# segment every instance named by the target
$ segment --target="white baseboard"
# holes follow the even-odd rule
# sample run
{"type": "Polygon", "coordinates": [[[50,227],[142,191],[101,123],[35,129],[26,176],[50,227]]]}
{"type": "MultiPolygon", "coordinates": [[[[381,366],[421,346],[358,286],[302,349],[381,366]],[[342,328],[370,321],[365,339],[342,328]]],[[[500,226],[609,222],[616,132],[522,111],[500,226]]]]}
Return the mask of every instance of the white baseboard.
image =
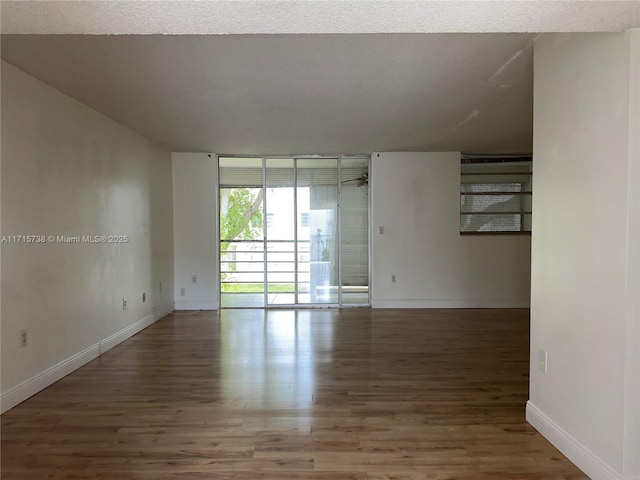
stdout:
{"type": "Polygon", "coordinates": [[[92,360],[99,356],[99,343],[92,346],[74,355],[51,367],[2,394],[0,401],[0,412],[3,413],[24,401],[92,360]]]}
{"type": "Polygon", "coordinates": [[[428,309],[433,308],[523,308],[529,308],[529,300],[449,300],[431,299],[409,300],[378,300],[372,299],[371,308],[424,308],[428,309]]]}
{"type": "Polygon", "coordinates": [[[175,310],[218,310],[218,303],[215,301],[175,301],[175,310]]]}
{"type": "Polygon", "coordinates": [[[0,401],[0,413],[3,413],[26,400],[99,356],[103,353],[129,338],[173,311],[175,305],[171,303],[155,307],[152,313],[148,315],[101,341],[77,353],[40,373],[2,394],[0,401]]]}
{"type": "Polygon", "coordinates": [[[560,426],[529,401],[526,406],[526,420],[573,463],[591,478],[597,480],[640,480],[640,475],[624,475],[611,466],[585,446],[568,432],[560,426]]]}
{"type": "Polygon", "coordinates": [[[99,349],[99,354],[101,355],[112,348],[138,333],[173,311],[174,307],[173,303],[154,307],[154,308],[152,313],[146,316],[108,337],[98,343],[99,349]]]}

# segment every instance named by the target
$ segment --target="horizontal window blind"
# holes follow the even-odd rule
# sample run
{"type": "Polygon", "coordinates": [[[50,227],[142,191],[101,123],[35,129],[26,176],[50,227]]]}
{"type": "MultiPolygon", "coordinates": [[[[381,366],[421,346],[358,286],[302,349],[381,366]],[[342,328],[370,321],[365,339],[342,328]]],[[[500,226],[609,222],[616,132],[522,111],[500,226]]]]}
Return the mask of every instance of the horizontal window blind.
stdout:
{"type": "Polygon", "coordinates": [[[341,192],[342,238],[342,284],[349,286],[357,286],[368,285],[368,186],[360,186],[352,179],[357,179],[368,173],[366,161],[362,168],[350,168],[341,170],[341,177],[342,181],[341,192]]]}
{"type": "MultiPolygon", "coordinates": [[[[243,159],[221,159],[219,170],[219,187],[231,187],[262,188],[263,182],[262,159],[256,157],[255,162],[248,162],[243,159]]],[[[336,159],[328,159],[314,159],[312,167],[308,159],[298,160],[297,177],[297,187],[317,185],[337,185],[336,159]],[[323,169],[323,163],[327,165],[323,169]]],[[[267,160],[268,173],[267,184],[271,188],[292,186],[293,175],[293,169],[289,167],[278,168],[273,166],[268,157],[267,160]]],[[[350,169],[349,173],[343,171],[343,175],[349,175],[358,169],[350,169]]]]}
{"type": "Polygon", "coordinates": [[[460,233],[531,233],[532,157],[496,158],[463,158],[461,164],[460,195],[460,233]]]}

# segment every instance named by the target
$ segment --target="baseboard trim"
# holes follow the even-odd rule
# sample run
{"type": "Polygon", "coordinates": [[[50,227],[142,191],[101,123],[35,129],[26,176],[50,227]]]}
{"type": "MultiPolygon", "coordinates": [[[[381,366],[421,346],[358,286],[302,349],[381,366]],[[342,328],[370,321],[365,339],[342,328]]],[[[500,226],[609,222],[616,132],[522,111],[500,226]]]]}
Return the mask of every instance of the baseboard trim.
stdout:
{"type": "Polygon", "coordinates": [[[640,476],[636,475],[624,475],[603,460],[584,445],[563,428],[546,415],[528,400],[526,407],[526,420],[559,450],[573,463],[591,478],[601,480],[640,480],[640,476]]]}
{"type": "Polygon", "coordinates": [[[141,331],[173,311],[175,305],[171,303],[155,307],[152,313],[99,342],[77,353],[40,373],[2,394],[0,398],[0,413],[4,413],[19,404],[81,367],[98,357],[103,353],[141,331]]]}
{"type": "Polygon", "coordinates": [[[172,312],[174,308],[173,304],[167,304],[154,308],[152,313],[144,317],[110,336],[98,343],[99,349],[99,354],[101,355],[156,322],[156,321],[172,312]]]}
{"type": "Polygon", "coordinates": [[[529,300],[442,300],[438,299],[432,300],[428,299],[420,300],[378,300],[372,299],[371,308],[453,308],[529,308],[529,300]]]}
{"type": "Polygon", "coordinates": [[[214,301],[175,301],[175,310],[218,310],[218,303],[214,301]]]}
{"type": "Polygon", "coordinates": [[[77,369],[99,356],[99,343],[92,346],[64,360],[40,373],[2,394],[0,401],[0,413],[4,413],[77,369]]]}

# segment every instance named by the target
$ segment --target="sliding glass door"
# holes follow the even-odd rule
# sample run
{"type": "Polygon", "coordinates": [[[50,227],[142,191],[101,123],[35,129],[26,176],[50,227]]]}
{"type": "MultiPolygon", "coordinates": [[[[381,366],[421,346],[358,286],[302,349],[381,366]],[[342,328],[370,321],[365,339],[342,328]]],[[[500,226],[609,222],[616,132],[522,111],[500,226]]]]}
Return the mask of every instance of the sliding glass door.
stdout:
{"type": "Polygon", "coordinates": [[[368,213],[368,157],[363,156],[335,157],[257,157],[253,158],[219,157],[220,225],[220,298],[222,308],[306,305],[365,305],[369,304],[368,213]]]}
{"type": "Polygon", "coordinates": [[[369,226],[368,207],[369,203],[368,174],[368,167],[369,159],[361,157],[343,157],[341,161],[340,176],[340,203],[341,261],[340,265],[341,289],[341,301],[342,305],[369,303],[369,226]]]}
{"type": "Polygon", "coordinates": [[[326,158],[321,161],[314,159],[297,159],[296,201],[298,220],[298,232],[297,239],[299,276],[298,281],[298,291],[305,294],[299,295],[298,304],[339,304],[338,285],[338,256],[339,252],[338,233],[338,160],[326,158]]]}

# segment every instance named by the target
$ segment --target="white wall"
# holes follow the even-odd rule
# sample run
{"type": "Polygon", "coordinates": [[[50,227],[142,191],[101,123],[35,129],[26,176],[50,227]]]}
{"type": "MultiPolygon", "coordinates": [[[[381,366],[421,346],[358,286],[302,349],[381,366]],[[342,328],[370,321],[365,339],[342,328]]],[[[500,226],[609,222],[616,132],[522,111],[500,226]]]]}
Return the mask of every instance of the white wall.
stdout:
{"type": "Polygon", "coordinates": [[[216,232],[217,212],[217,159],[214,154],[198,153],[172,153],[173,173],[175,280],[176,310],[207,309],[218,309],[218,241],[216,232]],[[197,275],[197,284],[192,283],[192,275],[197,275]],[[181,288],[185,288],[185,295],[181,296],[181,288]]]}
{"type": "Polygon", "coordinates": [[[640,478],[640,393],[639,329],[640,223],[639,76],[640,34],[637,30],[633,33],[603,34],[546,34],[535,43],[534,69],[534,173],[532,259],[530,400],[527,409],[527,419],[592,478],[640,478]],[[547,372],[539,368],[540,350],[547,352],[547,372]]]}
{"type": "Polygon", "coordinates": [[[2,235],[128,235],[129,243],[65,244],[49,241],[45,244],[3,243],[1,281],[2,411],[10,408],[172,310],[173,306],[173,262],[171,160],[170,154],[147,140],[2,61],[1,82],[2,146],[2,235]],[[21,349],[19,340],[21,329],[28,329],[28,345],[21,349]],[[128,309],[123,311],[122,300],[127,297],[128,309]],[[147,294],[146,303],[142,303],[142,292],[147,294]]]}
{"type": "Polygon", "coordinates": [[[459,232],[460,188],[460,154],[456,152],[441,153],[374,153],[371,160],[372,282],[372,307],[527,307],[529,303],[530,255],[530,237],[521,235],[461,236],[459,232]],[[391,283],[391,274],[396,274],[397,283],[391,283]],[[379,226],[384,226],[384,235],[379,234],[379,226]]]}

